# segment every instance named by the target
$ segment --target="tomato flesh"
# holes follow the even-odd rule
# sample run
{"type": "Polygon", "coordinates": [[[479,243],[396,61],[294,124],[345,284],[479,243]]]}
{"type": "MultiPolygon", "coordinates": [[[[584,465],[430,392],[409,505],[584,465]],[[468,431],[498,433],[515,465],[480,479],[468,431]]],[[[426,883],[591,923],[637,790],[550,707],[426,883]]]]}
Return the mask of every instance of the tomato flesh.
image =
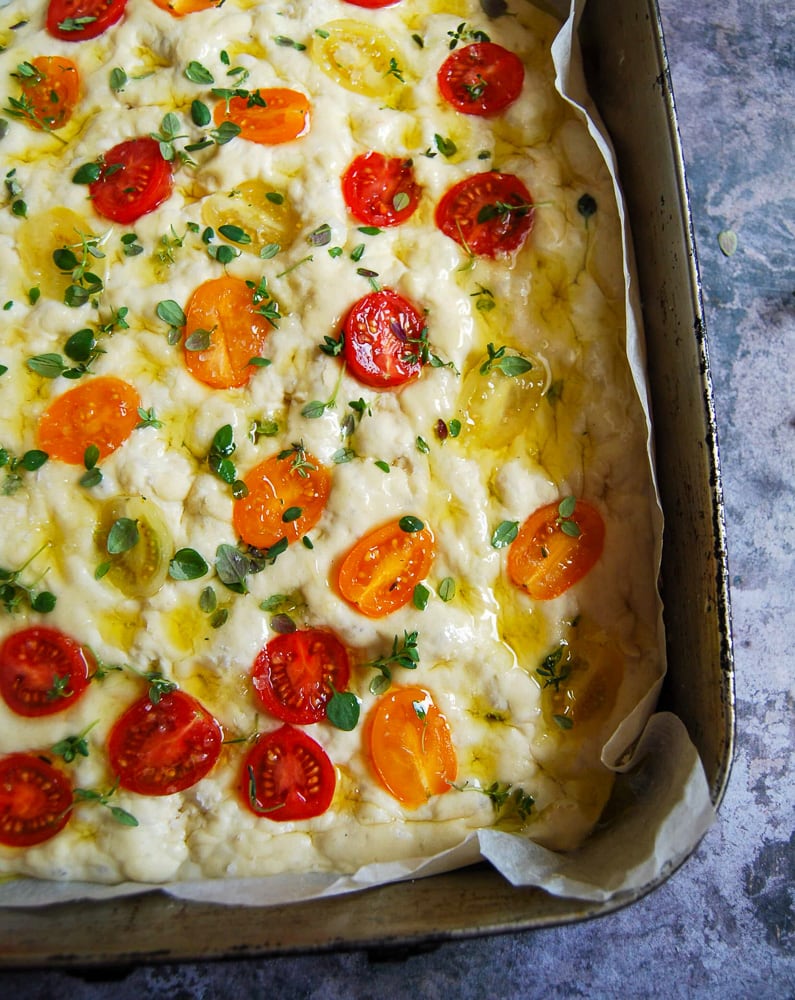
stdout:
{"type": "Polygon", "coordinates": [[[0,648],[0,694],[15,714],[30,717],[50,715],[65,710],[78,700],[88,686],[91,662],[85,651],[74,639],[53,628],[34,626],[14,633],[7,637],[0,648]]]}
{"type": "Polygon", "coordinates": [[[422,369],[420,341],[426,326],[424,317],[413,304],[393,290],[387,288],[368,294],[353,305],[344,322],[344,355],[349,370],[360,382],[377,389],[387,389],[403,385],[417,379],[422,369]]]}
{"type": "Polygon", "coordinates": [[[419,687],[392,688],[377,702],[369,717],[366,732],[369,757],[376,776],[387,791],[407,808],[414,809],[424,804],[430,797],[448,792],[457,775],[457,758],[449,725],[427,691],[419,687]]]}
{"type": "Polygon", "coordinates": [[[515,101],[520,95],[524,79],[524,66],[517,55],[497,44],[490,42],[478,42],[453,51],[438,70],[437,79],[440,92],[445,100],[457,110],[470,115],[488,117],[496,115],[515,101]]]}
{"type": "Polygon", "coordinates": [[[72,787],[66,775],[43,759],[28,753],[14,753],[0,759],[0,843],[12,847],[28,847],[45,842],[54,836],[66,825],[71,815],[73,798],[72,787]]]}
{"type": "Polygon", "coordinates": [[[282,721],[298,725],[304,725],[317,722],[326,717],[326,706],[335,691],[344,691],[348,684],[350,670],[347,652],[340,640],[330,631],[318,629],[308,629],[275,636],[259,653],[252,668],[253,685],[261,702],[270,713],[282,721]]]}
{"type": "Polygon", "coordinates": [[[159,143],[150,136],[125,141],[113,147],[103,155],[100,177],[89,185],[90,196],[95,209],[103,217],[122,224],[128,224],[153,211],[171,195],[173,182],[171,166],[161,155],[159,143]]]}
{"type": "Polygon", "coordinates": [[[220,725],[196,699],[182,691],[175,690],[161,696],[156,704],[147,696],[134,703],[113,725],[108,742],[108,751],[111,768],[118,777],[121,787],[143,795],[160,796],[182,791],[194,785],[212,769],[220,754],[223,736],[220,725]]]}
{"type": "Polygon", "coordinates": [[[97,37],[120,20],[124,13],[127,0],[50,0],[46,20],[46,28],[49,34],[65,41],[76,42],[97,37]]]}
{"type": "Polygon", "coordinates": [[[93,444],[98,448],[101,461],[123,444],[139,422],[138,408],[142,404],[137,390],[127,382],[112,376],[98,376],[58,396],[42,414],[38,424],[38,446],[52,458],[72,464],[83,465],[86,447],[93,444]]]}
{"type": "Polygon", "coordinates": [[[240,794],[248,809],[255,814],[279,822],[308,819],[322,814],[327,810],[333,797],[336,781],[334,768],[325,751],[318,743],[301,730],[285,725],[276,731],[260,736],[244,760],[240,778],[240,794]]]}
{"type": "Polygon", "coordinates": [[[78,68],[72,60],[57,56],[35,57],[30,61],[36,72],[36,76],[21,79],[23,93],[34,118],[27,120],[31,127],[41,130],[57,130],[67,123],[71,117],[80,95],[80,78],[78,68]]]}
{"type": "Polygon", "coordinates": [[[252,97],[233,96],[227,105],[227,100],[218,101],[214,109],[214,122],[219,126],[225,121],[231,121],[240,127],[240,138],[263,145],[276,145],[291,141],[306,134],[310,126],[310,103],[306,94],[286,88],[264,88],[255,92],[256,100],[252,101],[252,97]]]}
{"type": "Polygon", "coordinates": [[[248,544],[260,549],[267,549],[285,537],[291,543],[307,534],[319,521],[325,509],[331,489],[331,476],[329,470],[308,453],[302,452],[300,463],[296,461],[296,454],[291,452],[281,457],[277,454],[269,457],[252,469],[243,479],[249,493],[235,501],[233,512],[233,524],[240,537],[248,544]]]}
{"type": "Polygon", "coordinates": [[[587,501],[578,498],[569,521],[574,523],[579,534],[574,536],[563,529],[558,503],[553,502],[538,509],[524,522],[509,550],[507,567],[509,577],[514,584],[524,590],[535,600],[550,600],[562,594],[586,575],[598,560],[604,547],[605,527],[603,519],[597,509],[587,501]]]}
{"type": "Polygon", "coordinates": [[[345,0],[348,4],[355,6],[368,9],[378,9],[394,5],[401,0],[345,0]]]}
{"type": "Polygon", "coordinates": [[[368,618],[381,618],[401,608],[411,600],[414,588],[428,573],[432,564],[435,550],[433,534],[427,526],[418,531],[408,532],[402,529],[398,520],[378,527],[361,538],[344,557],[338,570],[338,587],[345,600],[368,618]]]}
{"type": "Polygon", "coordinates": [[[349,210],[357,220],[369,226],[386,227],[395,226],[407,220],[415,211],[419,202],[421,189],[414,179],[411,161],[397,157],[386,157],[377,151],[360,155],[352,161],[342,178],[343,195],[349,210]]]}
{"type": "Polygon", "coordinates": [[[473,255],[493,258],[510,254],[521,247],[533,227],[534,213],[531,195],[521,180],[514,175],[495,172],[483,172],[464,179],[448,190],[437,205],[435,219],[437,227],[473,255]]]}

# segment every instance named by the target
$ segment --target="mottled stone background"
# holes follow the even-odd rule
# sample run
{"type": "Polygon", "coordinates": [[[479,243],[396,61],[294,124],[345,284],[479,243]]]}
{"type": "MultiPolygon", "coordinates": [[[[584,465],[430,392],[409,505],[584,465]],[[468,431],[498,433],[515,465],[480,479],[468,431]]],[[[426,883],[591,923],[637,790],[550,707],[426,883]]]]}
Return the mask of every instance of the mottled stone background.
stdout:
{"type": "Polygon", "coordinates": [[[14,999],[188,997],[413,997],[481,998],[646,997],[795,998],[795,798],[793,672],[795,545],[795,253],[795,74],[793,70],[794,11],[790,0],[660,0],[687,167],[702,278],[721,447],[730,558],[737,671],[738,746],[733,771],[719,820],[689,862],[658,890],[629,908],[590,923],[448,945],[399,961],[378,963],[361,953],[135,969],[119,982],[92,982],[60,972],[0,973],[0,996],[14,999]],[[721,253],[716,237],[727,228],[738,234],[738,250],[728,258],[721,253]]]}

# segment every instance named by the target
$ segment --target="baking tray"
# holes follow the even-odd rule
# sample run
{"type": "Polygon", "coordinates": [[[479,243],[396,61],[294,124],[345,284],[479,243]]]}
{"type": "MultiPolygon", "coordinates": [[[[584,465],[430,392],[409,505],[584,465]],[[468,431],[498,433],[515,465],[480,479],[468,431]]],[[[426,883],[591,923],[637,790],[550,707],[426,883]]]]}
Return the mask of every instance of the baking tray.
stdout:
{"type": "MultiPolygon", "coordinates": [[[[727,562],[717,441],[701,296],[682,157],[657,0],[589,0],[580,30],[589,87],[613,139],[636,249],[646,336],[660,491],[666,521],[662,569],[669,666],[661,705],[683,719],[704,764],[713,803],[719,805],[728,778],[734,739],[733,675],[727,562]]],[[[36,910],[0,909],[0,967],[130,965],[142,962],[239,957],[352,948],[403,952],[446,940],[543,927],[603,914],[640,898],[664,880],[664,876],[639,890],[599,904],[555,897],[537,889],[515,889],[487,865],[335,898],[268,908],[230,907],[184,902],[156,893],[112,901],[57,905],[36,910]]]]}

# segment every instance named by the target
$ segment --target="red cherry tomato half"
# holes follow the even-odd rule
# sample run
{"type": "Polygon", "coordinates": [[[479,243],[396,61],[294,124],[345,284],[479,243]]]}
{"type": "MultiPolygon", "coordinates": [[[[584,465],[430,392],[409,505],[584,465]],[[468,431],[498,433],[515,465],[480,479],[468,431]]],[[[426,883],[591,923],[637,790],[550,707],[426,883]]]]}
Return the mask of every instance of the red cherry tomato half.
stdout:
{"type": "Polygon", "coordinates": [[[65,774],[40,757],[26,753],[14,753],[0,759],[0,843],[13,847],[28,847],[44,842],[57,834],[66,824],[70,818],[73,800],[72,786],[65,774]]]}
{"type": "Polygon", "coordinates": [[[444,99],[457,110],[467,114],[485,117],[496,115],[516,100],[521,92],[524,78],[524,68],[520,59],[513,53],[497,44],[489,42],[478,42],[452,52],[439,69],[437,76],[439,89],[444,99]]]}
{"type": "Polygon", "coordinates": [[[120,20],[125,10],[127,0],[50,0],[46,21],[46,27],[49,34],[62,40],[75,42],[97,37],[120,20]]]}
{"type": "Polygon", "coordinates": [[[420,199],[421,189],[414,179],[411,161],[397,157],[386,157],[377,151],[360,155],[352,161],[342,178],[343,196],[350,212],[357,220],[369,226],[388,227],[398,225],[410,217],[416,209],[420,199]]]}
{"type": "Polygon", "coordinates": [[[393,290],[387,288],[367,295],[354,304],[344,322],[344,353],[350,372],[363,383],[374,388],[383,389],[399,386],[418,378],[422,369],[420,340],[426,325],[424,317],[413,304],[393,290]]]}
{"type": "Polygon", "coordinates": [[[437,206],[435,217],[437,227],[473,255],[493,258],[509,254],[521,247],[532,228],[534,213],[531,194],[521,180],[514,175],[495,172],[483,172],[464,179],[448,190],[437,206]]]}
{"type": "Polygon", "coordinates": [[[168,795],[191,787],[211,770],[220,755],[223,735],[220,725],[195,698],[178,689],[161,696],[156,705],[147,696],[133,704],[115,723],[109,736],[108,751],[111,768],[118,775],[120,786],[136,793],[153,796],[168,795]]]}
{"type": "Polygon", "coordinates": [[[170,196],[172,189],[172,173],[170,164],[161,155],[159,143],[149,136],[125,141],[111,148],[103,157],[100,178],[89,185],[90,196],[97,212],[104,217],[122,224],[129,224],[154,210],[170,196]]]}
{"type": "Polygon", "coordinates": [[[332,632],[319,629],[308,629],[275,636],[259,653],[252,668],[252,677],[255,690],[265,708],[273,715],[282,721],[298,725],[305,725],[317,722],[326,717],[326,706],[334,691],[344,691],[348,684],[350,669],[346,648],[332,632]]]}
{"type": "Polygon", "coordinates": [[[344,0],[351,5],[363,8],[374,9],[392,6],[401,1],[399,0],[344,0]]]}
{"type": "Polygon", "coordinates": [[[553,502],[538,509],[524,522],[509,549],[507,567],[509,577],[516,586],[522,588],[535,600],[550,600],[562,594],[586,575],[598,560],[604,547],[605,525],[599,511],[588,501],[577,499],[570,517],[561,517],[560,504],[553,502]]]}
{"type": "Polygon", "coordinates": [[[83,648],[73,639],[61,632],[51,628],[34,626],[17,632],[7,637],[0,648],[0,692],[11,710],[20,715],[29,717],[49,715],[65,710],[80,698],[89,682],[90,660],[83,648]]]}
{"type": "Polygon", "coordinates": [[[249,810],[255,814],[276,821],[302,820],[320,815],[327,810],[333,797],[336,781],[334,768],[323,748],[301,730],[286,725],[273,732],[260,737],[244,759],[240,780],[240,793],[249,810]]]}

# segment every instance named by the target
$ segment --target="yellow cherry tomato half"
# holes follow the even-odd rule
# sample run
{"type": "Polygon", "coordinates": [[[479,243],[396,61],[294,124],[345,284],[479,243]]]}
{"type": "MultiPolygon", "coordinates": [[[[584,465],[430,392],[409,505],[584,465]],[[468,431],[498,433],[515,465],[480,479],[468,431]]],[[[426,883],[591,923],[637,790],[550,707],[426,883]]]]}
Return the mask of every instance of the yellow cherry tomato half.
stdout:
{"type": "Polygon", "coordinates": [[[371,765],[379,781],[392,796],[409,809],[416,809],[432,797],[449,791],[457,773],[457,758],[448,722],[425,689],[414,686],[390,689],[376,704],[370,714],[366,728],[366,743],[371,765]]]}
{"type": "Polygon", "coordinates": [[[248,491],[246,495],[236,500],[233,509],[233,524],[240,537],[248,544],[261,549],[269,548],[285,537],[291,543],[306,534],[316,525],[325,510],[331,487],[331,473],[311,455],[301,450],[292,450],[268,458],[252,469],[243,479],[248,491]]]}
{"type": "Polygon", "coordinates": [[[411,600],[414,588],[429,572],[435,553],[434,537],[431,531],[415,518],[405,517],[376,528],[361,538],[343,558],[338,571],[338,588],[344,599],[368,618],[381,618],[401,608],[411,600]]]}
{"type": "Polygon", "coordinates": [[[36,72],[21,76],[21,84],[24,98],[28,107],[30,116],[25,119],[31,127],[40,130],[52,131],[60,128],[68,122],[80,97],[80,77],[77,65],[70,59],[59,56],[39,57],[34,58],[22,67],[31,67],[36,72]]]}
{"type": "Polygon", "coordinates": [[[554,502],[538,509],[524,522],[509,550],[507,567],[509,577],[514,584],[523,589],[535,600],[549,600],[559,596],[584,577],[600,558],[604,546],[605,526],[599,511],[590,503],[581,499],[568,498],[560,503],[554,502]],[[571,506],[570,514],[567,505],[571,506]]]}
{"type": "Polygon", "coordinates": [[[391,102],[395,99],[403,86],[401,66],[406,64],[402,54],[384,31],[368,24],[351,19],[340,19],[323,25],[322,33],[317,31],[312,41],[311,57],[323,72],[343,88],[362,95],[391,102]]]}
{"type": "Polygon", "coordinates": [[[200,381],[214,388],[240,387],[248,383],[255,370],[252,360],[260,357],[272,324],[255,306],[253,290],[241,279],[227,275],[204,282],[194,291],[186,309],[186,323],[183,342],[185,364],[189,372],[200,381]]]}
{"type": "Polygon", "coordinates": [[[261,145],[276,145],[291,141],[307,133],[310,125],[310,103],[306,94],[286,88],[268,88],[254,91],[248,97],[234,96],[229,101],[223,100],[216,104],[213,114],[215,124],[219,126],[229,120],[240,127],[239,137],[261,145]]]}
{"type": "Polygon", "coordinates": [[[137,390],[127,382],[112,376],[99,376],[83,383],[57,397],[41,415],[38,425],[38,446],[52,458],[75,465],[83,464],[87,447],[93,445],[98,449],[100,462],[123,444],[135,428],[139,420],[138,409],[142,403],[137,390]]]}

